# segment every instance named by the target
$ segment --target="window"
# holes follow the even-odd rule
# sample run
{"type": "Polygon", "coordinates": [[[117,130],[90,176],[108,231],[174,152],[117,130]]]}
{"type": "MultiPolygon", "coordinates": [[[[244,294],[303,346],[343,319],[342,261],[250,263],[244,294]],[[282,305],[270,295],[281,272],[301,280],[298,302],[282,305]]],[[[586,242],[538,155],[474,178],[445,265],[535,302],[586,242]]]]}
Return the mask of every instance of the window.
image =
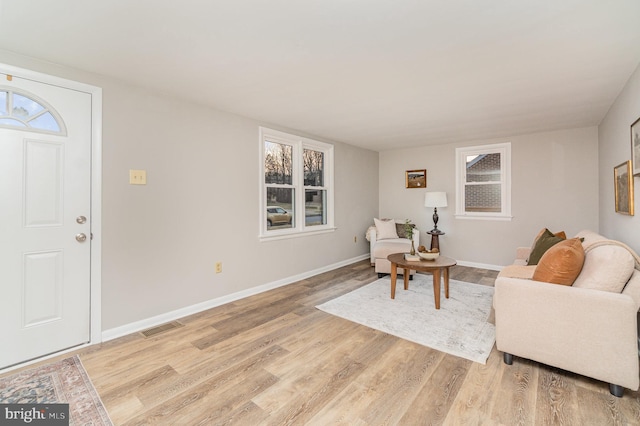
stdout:
{"type": "Polygon", "coordinates": [[[456,218],[464,218],[506,220],[511,220],[510,172],[511,166],[510,143],[501,144],[456,148],[456,218]]]}
{"type": "Polygon", "coordinates": [[[261,127],[260,134],[261,171],[260,176],[260,236],[265,239],[305,235],[316,232],[325,232],[334,230],[333,217],[333,145],[261,127]]]}
{"type": "Polygon", "coordinates": [[[24,93],[19,93],[11,89],[4,89],[0,88],[0,127],[13,128],[18,128],[23,130],[66,135],[66,130],[62,120],[54,109],[33,95],[24,93]]]}

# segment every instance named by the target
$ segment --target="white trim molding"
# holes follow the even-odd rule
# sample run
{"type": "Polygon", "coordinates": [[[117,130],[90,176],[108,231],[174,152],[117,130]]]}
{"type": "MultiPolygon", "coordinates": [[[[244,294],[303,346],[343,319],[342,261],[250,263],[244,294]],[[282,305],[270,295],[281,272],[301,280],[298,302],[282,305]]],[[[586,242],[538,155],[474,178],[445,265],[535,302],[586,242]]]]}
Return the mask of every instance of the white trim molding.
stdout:
{"type": "MultiPolygon", "coordinates": [[[[460,219],[491,220],[511,221],[512,217],[511,212],[511,143],[505,143],[477,146],[460,147],[456,148],[456,209],[455,218],[460,219]],[[468,186],[481,187],[500,185],[500,211],[493,211],[467,210],[466,195],[466,190],[468,186]],[[480,160],[492,154],[499,154],[500,160],[499,173],[492,173],[487,181],[480,179],[471,182],[467,178],[468,157],[474,157],[480,160]]],[[[482,172],[478,175],[482,179],[482,172]]],[[[472,158],[473,161],[481,162],[472,158]]]]}
{"type": "MultiPolygon", "coordinates": [[[[102,248],[102,120],[102,89],[95,86],[42,73],[5,64],[0,64],[0,73],[70,89],[86,93],[91,96],[91,124],[92,128],[91,143],[91,237],[90,310],[90,340],[88,344],[62,351],[52,355],[53,356],[83,347],[102,342],[101,284],[102,248]]],[[[47,356],[36,360],[46,359],[47,356]]],[[[27,364],[18,364],[22,366],[27,364]]]]}
{"type": "Polygon", "coordinates": [[[107,341],[175,320],[232,302],[306,279],[313,276],[349,265],[369,258],[369,252],[362,255],[323,267],[254,287],[217,298],[182,308],[149,318],[104,331],[102,335],[103,341],[107,341]]]}
{"type": "Polygon", "coordinates": [[[334,146],[323,142],[259,126],[259,229],[259,241],[265,241],[314,235],[321,233],[331,232],[335,231],[334,218],[334,146]],[[322,178],[313,183],[308,183],[305,174],[305,151],[312,152],[316,151],[321,154],[322,164],[318,169],[322,178]],[[318,216],[322,218],[321,223],[307,224],[306,219],[307,210],[313,210],[313,206],[308,205],[306,198],[307,191],[321,193],[320,202],[314,201],[310,204],[321,204],[322,208],[318,210],[318,216]],[[270,220],[267,214],[268,205],[274,209],[281,208],[286,210],[289,215],[290,226],[269,226],[270,220]],[[267,168],[265,164],[267,158],[282,158],[282,165],[278,162],[269,163],[280,165],[276,170],[282,170],[282,175],[277,173],[269,176],[282,176],[278,183],[265,181],[267,168]],[[270,205],[268,194],[270,190],[274,194],[282,191],[290,193],[291,200],[270,205]],[[267,145],[273,148],[278,155],[267,152],[267,145]]]}

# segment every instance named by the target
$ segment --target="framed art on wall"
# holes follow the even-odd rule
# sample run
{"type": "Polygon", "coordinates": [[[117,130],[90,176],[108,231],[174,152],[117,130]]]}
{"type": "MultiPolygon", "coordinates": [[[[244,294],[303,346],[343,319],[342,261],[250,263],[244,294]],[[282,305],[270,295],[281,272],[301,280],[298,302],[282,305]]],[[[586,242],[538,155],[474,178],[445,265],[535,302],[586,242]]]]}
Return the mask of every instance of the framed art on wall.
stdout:
{"type": "Polygon", "coordinates": [[[405,180],[406,178],[406,188],[426,188],[427,184],[426,175],[426,169],[422,169],[420,170],[407,170],[405,180]]]}
{"type": "Polygon", "coordinates": [[[623,214],[634,215],[634,202],[633,198],[634,194],[633,185],[633,176],[631,172],[631,159],[615,167],[614,168],[615,201],[615,211],[623,214]]]}
{"type": "Polygon", "coordinates": [[[640,118],[631,125],[631,133],[632,163],[632,175],[636,176],[640,175],[640,118]]]}

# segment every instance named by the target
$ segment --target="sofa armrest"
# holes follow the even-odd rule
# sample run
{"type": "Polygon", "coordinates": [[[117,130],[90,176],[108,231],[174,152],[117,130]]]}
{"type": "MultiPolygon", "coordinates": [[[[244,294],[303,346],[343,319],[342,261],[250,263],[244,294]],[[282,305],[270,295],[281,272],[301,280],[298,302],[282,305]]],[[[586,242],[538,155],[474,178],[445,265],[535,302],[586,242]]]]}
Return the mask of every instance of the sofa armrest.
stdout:
{"type": "Polygon", "coordinates": [[[523,260],[526,262],[527,258],[528,259],[531,252],[531,247],[518,247],[516,250],[516,259],[519,260],[523,260]]]}
{"type": "Polygon", "coordinates": [[[370,261],[371,265],[373,265],[375,261],[373,253],[375,244],[376,244],[377,238],[377,231],[375,227],[373,227],[369,232],[370,255],[370,261]]]}
{"type": "Polygon", "coordinates": [[[632,298],[623,294],[551,284],[538,281],[501,277],[496,279],[494,299],[497,350],[530,359],[634,390],[638,390],[639,378],[636,307],[632,298]]]}

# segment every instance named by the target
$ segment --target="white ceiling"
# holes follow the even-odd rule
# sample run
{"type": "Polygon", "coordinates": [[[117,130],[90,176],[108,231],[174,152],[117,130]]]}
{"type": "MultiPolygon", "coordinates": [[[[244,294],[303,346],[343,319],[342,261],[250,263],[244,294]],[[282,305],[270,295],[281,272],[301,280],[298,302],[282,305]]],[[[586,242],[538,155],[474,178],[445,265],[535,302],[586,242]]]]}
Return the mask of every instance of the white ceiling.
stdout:
{"type": "Polygon", "coordinates": [[[640,61],[640,0],[163,0],[0,0],[0,48],[5,50],[104,75],[234,113],[330,139],[378,150],[499,137],[556,129],[598,125],[640,61]]]}

